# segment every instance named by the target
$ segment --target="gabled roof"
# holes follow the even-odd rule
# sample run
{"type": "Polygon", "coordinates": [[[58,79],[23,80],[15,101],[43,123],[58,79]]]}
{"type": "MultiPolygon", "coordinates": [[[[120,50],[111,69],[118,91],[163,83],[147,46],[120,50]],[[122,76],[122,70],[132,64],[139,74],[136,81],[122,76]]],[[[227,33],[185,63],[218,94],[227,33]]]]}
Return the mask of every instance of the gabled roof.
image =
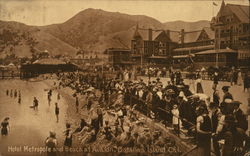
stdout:
{"type": "Polygon", "coordinates": [[[179,42],[179,33],[177,32],[170,31],[170,39],[174,42],[179,42]]]}
{"type": "Polygon", "coordinates": [[[189,32],[185,33],[184,38],[184,43],[196,42],[201,32],[202,31],[192,31],[194,32],[189,32]]]}
{"type": "Polygon", "coordinates": [[[148,30],[140,29],[138,31],[143,41],[144,40],[148,40],[149,38],[148,34],[148,30]]]}
{"type": "Polygon", "coordinates": [[[225,6],[228,7],[237,17],[242,23],[248,23],[250,22],[249,11],[249,6],[240,5],[228,4],[225,6]]]}
{"type": "Polygon", "coordinates": [[[210,39],[215,39],[215,32],[209,27],[205,27],[202,29],[206,32],[210,39]]]}
{"type": "Polygon", "coordinates": [[[137,23],[136,28],[136,29],[133,36],[134,39],[141,38],[142,38],[142,37],[139,32],[138,25],[137,23]]]}
{"type": "Polygon", "coordinates": [[[218,11],[217,17],[230,15],[231,14],[233,13],[240,21],[240,22],[245,23],[249,23],[250,20],[249,13],[250,15],[249,10],[249,6],[244,5],[228,4],[225,5],[224,1],[223,1],[220,8],[219,13],[218,11]]]}
{"type": "MultiPolygon", "coordinates": [[[[142,29],[138,28],[135,32],[134,37],[132,38],[136,39],[136,37],[138,38],[140,37],[141,39],[146,41],[149,40],[149,30],[147,29],[142,29]]],[[[162,36],[164,32],[165,34],[167,33],[163,30],[153,30],[152,33],[152,41],[156,40],[161,34],[162,36]]]]}
{"type": "Polygon", "coordinates": [[[168,36],[166,31],[162,30],[160,31],[158,31],[154,34],[153,39],[153,40],[158,41],[168,42],[172,42],[172,39],[171,41],[170,36],[168,36]]]}
{"type": "Polygon", "coordinates": [[[154,40],[162,33],[164,32],[162,31],[156,31],[154,32],[153,30],[152,36],[152,40],[154,40]]]}

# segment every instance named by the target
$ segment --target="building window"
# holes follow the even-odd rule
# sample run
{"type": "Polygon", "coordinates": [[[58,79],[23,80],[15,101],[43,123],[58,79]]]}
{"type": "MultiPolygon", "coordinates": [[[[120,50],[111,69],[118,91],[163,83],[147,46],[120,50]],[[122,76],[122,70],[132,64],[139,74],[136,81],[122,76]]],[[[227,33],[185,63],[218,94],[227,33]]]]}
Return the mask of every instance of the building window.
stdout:
{"type": "Polygon", "coordinates": [[[166,54],[166,50],[162,50],[162,54],[166,54]]]}

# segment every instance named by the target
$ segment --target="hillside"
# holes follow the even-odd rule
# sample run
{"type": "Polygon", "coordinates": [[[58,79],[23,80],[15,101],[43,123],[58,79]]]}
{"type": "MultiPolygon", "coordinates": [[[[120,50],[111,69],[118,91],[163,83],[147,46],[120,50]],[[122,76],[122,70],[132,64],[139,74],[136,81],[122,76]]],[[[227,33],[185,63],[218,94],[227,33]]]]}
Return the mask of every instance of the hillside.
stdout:
{"type": "Polygon", "coordinates": [[[33,52],[34,53],[38,52],[36,53],[42,52],[46,50],[52,55],[59,55],[57,54],[66,55],[75,55],[76,51],[76,49],[53,36],[43,31],[42,31],[37,27],[33,26],[29,26],[21,23],[15,22],[8,22],[0,21],[0,58],[4,58],[8,55],[14,54],[19,57],[31,57],[33,52]]]}
{"type": "Polygon", "coordinates": [[[179,31],[182,29],[186,30],[184,31],[189,31],[200,30],[204,27],[210,27],[210,21],[202,20],[200,21],[193,22],[177,21],[163,23],[164,27],[164,29],[168,29],[172,30],[179,31]]]}
{"type": "Polygon", "coordinates": [[[128,31],[138,23],[140,27],[150,28],[163,28],[162,23],[150,17],[138,15],[129,15],[115,12],[109,12],[98,9],[86,9],[73,17],[64,23],[46,26],[40,28],[75,47],[80,47],[87,50],[103,51],[109,47],[124,47],[122,48],[130,47],[129,43],[132,37],[131,33],[125,33],[128,31]]]}
{"type": "Polygon", "coordinates": [[[41,52],[47,50],[52,55],[66,55],[75,56],[76,52],[79,47],[86,51],[92,51],[101,53],[108,48],[130,48],[131,41],[137,24],[138,24],[140,28],[167,29],[179,31],[184,28],[187,31],[200,30],[204,27],[209,27],[209,21],[186,22],[182,21],[178,21],[162,23],[153,18],[142,15],[130,15],[117,12],[109,12],[98,9],[87,9],[80,12],[64,23],[44,26],[28,26],[24,24],[16,22],[8,22],[0,21],[0,57],[3,57],[7,55],[14,54],[17,56],[31,56],[33,52],[41,52]]]}

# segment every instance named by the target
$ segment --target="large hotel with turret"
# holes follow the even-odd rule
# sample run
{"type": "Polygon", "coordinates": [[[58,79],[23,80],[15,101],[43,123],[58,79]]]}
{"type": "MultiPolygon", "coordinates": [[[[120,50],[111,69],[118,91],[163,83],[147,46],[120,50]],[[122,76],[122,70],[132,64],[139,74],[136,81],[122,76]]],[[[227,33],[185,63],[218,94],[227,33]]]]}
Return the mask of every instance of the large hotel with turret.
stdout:
{"type": "MultiPolygon", "coordinates": [[[[226,66],[231,67],[233,66],[245,68],[250,66],[250,41],[249,6],[230,4],[226,4],[222,1],[219,11],[216,16],[212,18],[210,27],[205,27],[200,30],[190,31],[188,32],[183,29],[179,31],[165,30],[160,30],[140,28],[140,24],[137,24],[134,34],[131,40],[131,49],[126,51],[120,52],[120,49],[109,49],[110,53],[116,55],[126,55],[126,62],[119,60],[113,60],[118,65],[124,66],[133,64],[138,66],[153,65],[163,66],[170,65],[175,67],[182,66],[188,66],[192,64],[197,68],[212,66],[222,67],[226,66]]],[[[112,54],[111,59],[112,60],[112,54]]]]}

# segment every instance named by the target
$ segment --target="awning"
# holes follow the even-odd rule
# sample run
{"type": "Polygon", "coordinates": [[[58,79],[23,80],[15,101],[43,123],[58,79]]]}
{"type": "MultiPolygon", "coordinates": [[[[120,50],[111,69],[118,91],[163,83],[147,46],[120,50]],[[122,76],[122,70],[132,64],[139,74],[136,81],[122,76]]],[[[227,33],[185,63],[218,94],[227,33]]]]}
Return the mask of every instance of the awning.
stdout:
{"type": "Polygon", "coordinates": [[[233,50],[229,48],[225,49],[216,49],[215,51],[215,49],[203,51],[201,52],[195,53],[195,55],[211,54],[228,53],[237,53],[237,51],[235,50],[233,50]]]}
{"type": "Polygon", "coordinates": [[[174,59],[183,58],[187,58],[196,56],[193,54],[189,54],[191,55],[181,55],[173,56],[174,59]]]}
{"type": "Polygon", "coordinates": [[[44,59],[36,60],[36,61],[32,63],[35,64],[48,64],[55,65],[62,64],[66,64],[66,62],[62,61],[62,60],[50,58],[48,58],[44,59]]]}
{"type": "Polygon", "coordinates": [[[214,45],[208,45],[206,46],[199,46],[193,47],[181,48],[177,48],[173,50],[174,52],[185,51],[200,50],[204,50],[213,49],[214,47],[214,45]]]}
{"type": "Polygon", "coordinates": [[[151,56],[147,58],[151,59],[167,59],[169,57],[165,56],[151,56]]]}

